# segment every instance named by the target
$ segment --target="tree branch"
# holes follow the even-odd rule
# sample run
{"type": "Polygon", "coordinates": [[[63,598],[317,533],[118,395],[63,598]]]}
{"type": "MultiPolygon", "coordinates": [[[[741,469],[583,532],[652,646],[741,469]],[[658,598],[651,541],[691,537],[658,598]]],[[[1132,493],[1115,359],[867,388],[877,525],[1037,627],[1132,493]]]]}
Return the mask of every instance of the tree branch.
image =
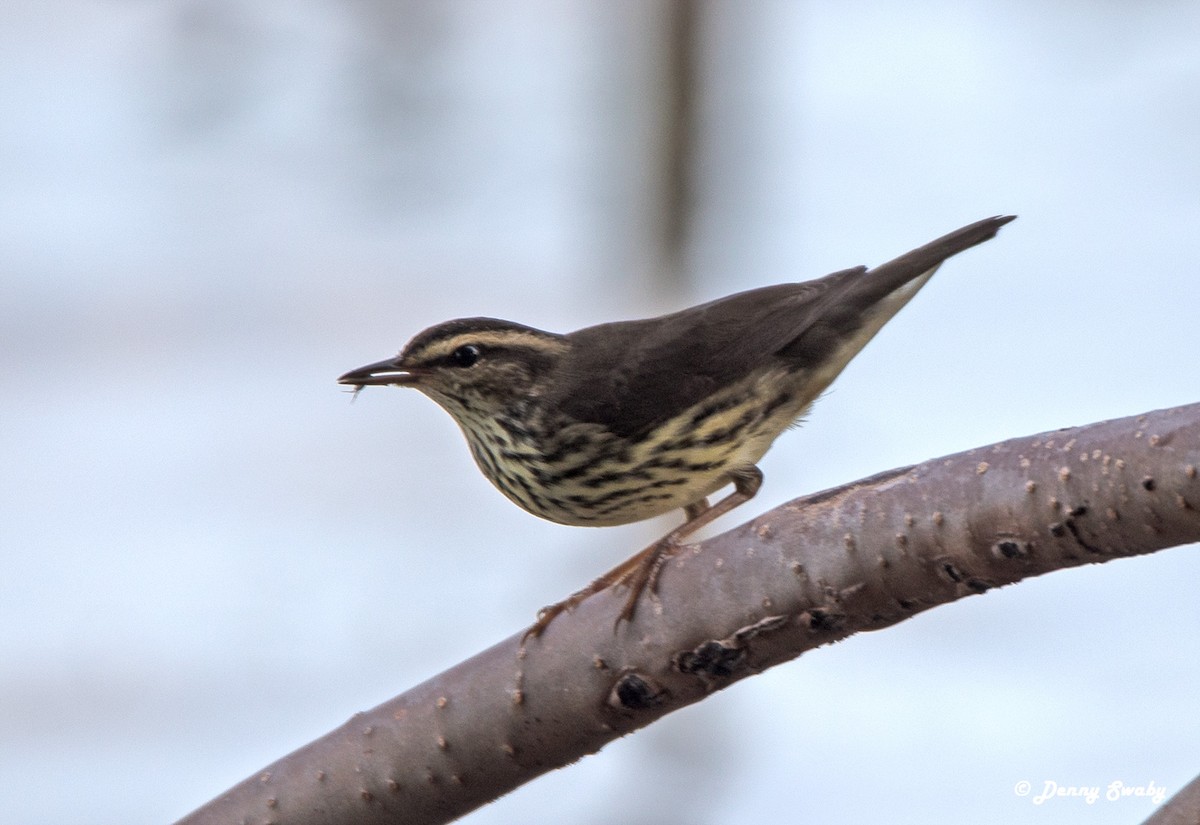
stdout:
{"type": "Polygon", "coordinates": [[[1200,775],[1192,780],[1142,823],[1144,825],[1196,825],[1200,820],[1200,775]]]}
{"type": "Polygon", "coordinates": [[[278,761],[180,821],[189,825],[237,822],[338,823],[447,822],[543,773],[601,749],[607,743],[756,672],[855,633],[890,626],[926,609],[1043,573],[1200,541],[1200,403],[1177,408],[1009,441],[903,468],[785,504],[749,523],[678,554],[665,566],[658,599],[645,598],[632,624],[612,629],[624,595],[603,591],[553,622],[543,636],[522,648],[518,634],[366,713],[278,761]]]}

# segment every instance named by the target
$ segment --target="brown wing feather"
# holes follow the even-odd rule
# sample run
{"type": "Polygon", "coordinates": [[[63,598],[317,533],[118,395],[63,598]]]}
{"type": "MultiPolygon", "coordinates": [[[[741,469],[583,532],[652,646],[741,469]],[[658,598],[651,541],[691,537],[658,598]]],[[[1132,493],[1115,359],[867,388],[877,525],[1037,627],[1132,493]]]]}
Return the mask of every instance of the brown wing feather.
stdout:
{"type": "Polygon", "coordinates": [[[765,364],[812,322],[810,308],[842,278],[863,273],[862,267],[806,283],[774,285],[741,293],[660,318],[605,324],[580,330],[567,336],[572,346],[553,383],[563,391],[553,404],[573,419],[600,423],[624,436],[642,433],[765,364]]]}
{"type": "Polygon", "coordinates": [[[994,218],[964,227],[868,272],[864,267],[840,271],[813,281],[769,286],[744,292],[658,318],[597,325],[567,335],[571,348],[552,384],[558,389],[550,403],[575,420],[601,423],[623,437],[645,432],[718,390],[775,361],[795,370],[813,366],[828,354],[830,342],[855,330],[868,310],[897,289],[958,252],[991,238],[1009,218],[994,218]]]}

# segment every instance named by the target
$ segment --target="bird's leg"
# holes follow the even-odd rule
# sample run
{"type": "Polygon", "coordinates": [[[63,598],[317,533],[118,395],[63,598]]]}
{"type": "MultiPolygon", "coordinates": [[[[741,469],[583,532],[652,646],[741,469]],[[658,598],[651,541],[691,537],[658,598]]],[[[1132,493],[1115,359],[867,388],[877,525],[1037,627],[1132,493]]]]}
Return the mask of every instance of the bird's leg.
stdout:
{"type": "Polygon", "coordinates": [[[644,562],[644,558],[657,548],[656,544],[621,563],[563,601],[544,607],[539,611],[535,623],[523,634],[522,643],[532,637],[538,637],[560,613],[571,610],[587,598],[629,578],[644,562]]]}
{"type": "Polygon", "coordinates": [[[538,637],[559,613],[572,609],[591,595],[618,584],[628,585],[630,593],[616,623],[631,620],[640,596],[648,585],[652,592],[656,592],[659,573],[664,562],[677,550],[682,539],[752,498],[761,486],[762,474],[755,465],[730,473],[735,490],[711,507],[705,498],[685,506],[686,521],[649,547],[623,562],[565,600],[543,608],[538,614],[536,621],[523,635],[522,643],[533,637],[538,637]]]}
{"type": "Polygon", "coordinates": [[[710,506],[707,498],[703,498],[684,507],[685,517],[685,524],[698,517],[709,509],[710,506]]]}
{"type": "Polygon", "coordinates": [[[656,593],[662,566],[679,548],[683,539],[753,498],[761,486],[763,475],[755,465],[747,468],[741,468],[730,473],[735,490],[710,507],[705,499],[684,509],[688,519],[664,537],[622,565],[625,570],[615,583],[628,585],[630,593],[616,623],[632,620],[638,601],[647,587],[652,593],[656,593]]]}

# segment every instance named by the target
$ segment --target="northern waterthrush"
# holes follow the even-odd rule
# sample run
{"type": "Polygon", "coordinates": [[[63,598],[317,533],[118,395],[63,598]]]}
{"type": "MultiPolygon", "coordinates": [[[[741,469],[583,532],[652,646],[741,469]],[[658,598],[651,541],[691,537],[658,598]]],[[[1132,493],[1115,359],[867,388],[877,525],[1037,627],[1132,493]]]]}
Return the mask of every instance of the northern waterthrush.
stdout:
{"type": "Polygon", "coordinates": [[[756,495],[763,477],[756,465],[778,435],[798,420],[867,342],[925,284],[945,259],[993,237],[1013,215],[973,223],[871,270],[859,266],[810,281],[758,288],[656,318],[603,324],[561,335],[490,317],[450,320],[419,333],[397,356],[350,371],[338,379],[341,384],[411,386],[431,397],[457,421],[483,474],[511,500],[533,514],[562,524],[604,526],[637,522],[681,507],[686,523],[568,599],[544,609],[525,636],[538,635],[557,614],[612,584],[628,584],[629,595],[617,621],[631,619],[643,589],[654,589],[661,564],[688,535],[756,495]],[[734,490],[710,507],[706,497],[730,483],[734,490]]]}

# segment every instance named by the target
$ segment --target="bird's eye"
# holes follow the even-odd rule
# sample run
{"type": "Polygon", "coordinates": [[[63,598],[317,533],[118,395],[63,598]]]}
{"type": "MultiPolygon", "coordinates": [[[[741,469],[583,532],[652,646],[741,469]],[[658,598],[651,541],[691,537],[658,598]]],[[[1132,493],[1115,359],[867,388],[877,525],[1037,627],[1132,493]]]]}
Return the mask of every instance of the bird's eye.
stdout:
{"type": "Polygon", "coordinates": [[[478,345],[470,344],[466,344],[456,349],[450,356],[450,360],[453,365],[460,367],[469,367],[474,365],[479,359],[481,355],[481,349],[478,345]]]}

